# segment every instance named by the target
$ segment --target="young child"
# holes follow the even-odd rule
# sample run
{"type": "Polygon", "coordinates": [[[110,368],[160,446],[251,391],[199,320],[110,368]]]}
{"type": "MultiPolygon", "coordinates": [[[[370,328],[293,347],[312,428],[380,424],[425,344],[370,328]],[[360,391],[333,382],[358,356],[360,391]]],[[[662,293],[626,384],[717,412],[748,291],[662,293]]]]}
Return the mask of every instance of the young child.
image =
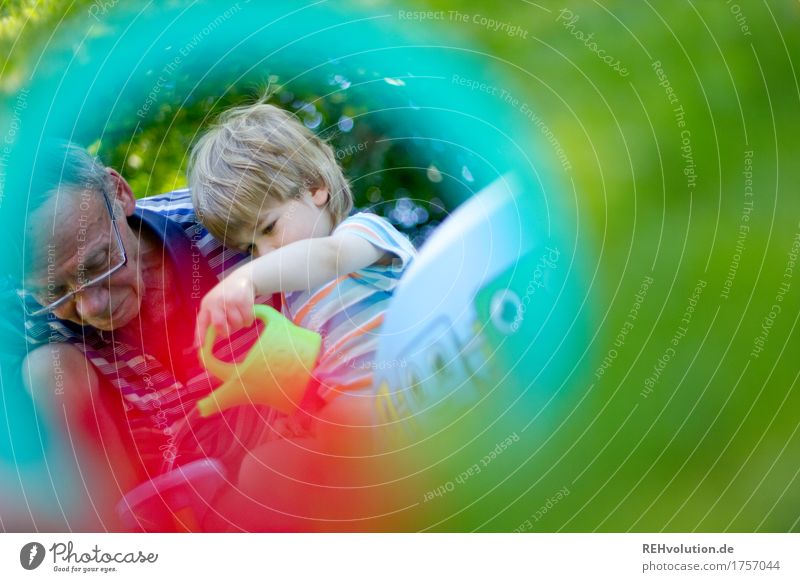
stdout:
{"type": "Polygon", "coordinates": [[[230,247],[253,253],[253,261],[229,274],[203,299],[197,325],[199,343],[212,325],[221,338],[252,323],[255,296],[281,293],[283,314],[297,325],[320,333],[323,339],[320,357],[313,375],[319,383],[319,397],[328,402],[337,394],[371,386],[380,327],[394,288],[416,253],[414,246],[385,219],[366,212],[347,217],[353,205],[351,191],[330,147],[287,112],[267,104],[260,103],[227,110],[207,133],[202,136],[191,152],[189,181],[197,216],[210,233],[230,247]]]}

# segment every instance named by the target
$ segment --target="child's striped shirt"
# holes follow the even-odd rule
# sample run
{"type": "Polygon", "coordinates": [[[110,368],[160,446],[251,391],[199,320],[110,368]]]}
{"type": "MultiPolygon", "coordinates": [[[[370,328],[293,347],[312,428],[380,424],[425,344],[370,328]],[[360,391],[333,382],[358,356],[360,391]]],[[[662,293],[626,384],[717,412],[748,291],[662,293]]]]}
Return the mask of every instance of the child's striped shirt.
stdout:
{"type": "Polygon", "coordinates": [[[401,276],[416,255],[416,250],[410,241],[387,221],[377,215],[362,212],[347,218],[335,229],[333,234],[346,232],[363,238],[390,256],[388,264],[376,264],[341,277],[313,290],[288,293],[284,295],[283,313],[299,326],[316,331],[322,335],[322,350],[315,374],[320,383],[319,396],[328,401],[341,391],[354,390],[371,386],[374,370],[381,366],[375,359],[383,316],[401,276]]]}

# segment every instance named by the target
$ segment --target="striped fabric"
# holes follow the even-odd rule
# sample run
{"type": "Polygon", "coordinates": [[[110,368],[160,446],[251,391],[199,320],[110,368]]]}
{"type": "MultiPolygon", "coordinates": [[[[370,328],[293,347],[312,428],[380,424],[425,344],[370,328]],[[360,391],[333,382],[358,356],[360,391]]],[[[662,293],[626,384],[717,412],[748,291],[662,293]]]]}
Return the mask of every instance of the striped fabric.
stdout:
{"type": "MultiPolygon", "coordinates": [[[[115,340],[113,332],[102,332],[59,320],[50,315],[27,319],[25,325],[29,351],[47,342],[68,342],[79,348],[107,382],[120,393],[126,412],[126,426],[130,429],[138,454],[147,470],[153,475],[202,457],[216,457],[235,471],[239,461],[249,448],[277,437],[273,425],[279,415],[271,408],[239,407],[207,419],[198,418],[194,404],[219,384],[218,380],[208,375],[188,341],[171,343],[171,361],[160,361],[143,351],[143,345],[128,345],[115,340]]],[[[179,190],[166,194],[138,200],[136,212],[128,221],[134,232],[148,227],[161,238],[177,273],[176,316],[166,323],[167,330],[147,330],[152,334],[165,333],[170,339],[191,335],[197,307],[202,296],[227,272],[249,258],[245,255],[225,248],[197,222],[188,190],[179,190]]],[[[224,361],[240,360],[258,336],[254,327],[239,332],[216,345],[215,354],[224,361]]]]}
{"type": "Polygon", "coordinates": [[[320,384],[319,395],[327,402],[341,392],[370,386],[375,368],[381,364],[375,361],[380,327],[390,298],[402,274],[417,254],[410,241],[383,218],[370,213],[358,213],[346,219],[335,229],[334,234],[345,232],[361,237],[393,257],[389,265],[374,265],[339,278],[316,289],[285,294],[283,302],[283,313],[299,326],[319,332],[323,339],[321,356],[315,375],[320,384]]]}

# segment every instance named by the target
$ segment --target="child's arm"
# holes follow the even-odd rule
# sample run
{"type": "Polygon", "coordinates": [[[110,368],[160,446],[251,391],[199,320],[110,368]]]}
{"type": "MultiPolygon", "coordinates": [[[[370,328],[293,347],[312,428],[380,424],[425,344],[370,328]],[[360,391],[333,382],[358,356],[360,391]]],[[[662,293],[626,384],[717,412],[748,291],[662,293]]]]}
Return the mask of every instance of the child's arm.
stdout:
{"type": "Polygon", "coordinates": [[[308,239],[289,244],[253,261],[241,269],[245,271],[250,270],[250,274],[242,273],[243,277],[250,277],[256,294],[267,295],[278,292],[288,292],[311,289],[342,276],[374,264],[386,254],[362,238],[344,232],[333,236],[308,239]]]}
{"type": "Polygon", "coordinates": [[[238,329],[251,325],[254,319],[252,309],[256,295],[270,295],[277,292],[288,292],[311,289],[342,276],[374,264],[384,258],[388,254],[364,239],[345,231],[332,236],[302,240],[284,246],[237,269],[219,283],[203,298],[197,321],[197,344],[203,342],[208,327],[213,326],[221,337],[226,337],[238,329]]]}

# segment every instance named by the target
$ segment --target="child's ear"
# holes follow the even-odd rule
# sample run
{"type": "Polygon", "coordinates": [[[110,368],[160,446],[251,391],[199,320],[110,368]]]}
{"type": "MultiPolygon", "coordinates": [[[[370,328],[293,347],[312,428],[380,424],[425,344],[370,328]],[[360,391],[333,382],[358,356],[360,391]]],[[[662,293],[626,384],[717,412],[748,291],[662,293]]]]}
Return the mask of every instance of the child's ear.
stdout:
{"type": "Polygon", "coordinates": [[[329,191],[325,186],[314,191],[312,195],[312,199],[314,203],[317,207],[322,207],[328,202],[329,198],[329,191]]]}

